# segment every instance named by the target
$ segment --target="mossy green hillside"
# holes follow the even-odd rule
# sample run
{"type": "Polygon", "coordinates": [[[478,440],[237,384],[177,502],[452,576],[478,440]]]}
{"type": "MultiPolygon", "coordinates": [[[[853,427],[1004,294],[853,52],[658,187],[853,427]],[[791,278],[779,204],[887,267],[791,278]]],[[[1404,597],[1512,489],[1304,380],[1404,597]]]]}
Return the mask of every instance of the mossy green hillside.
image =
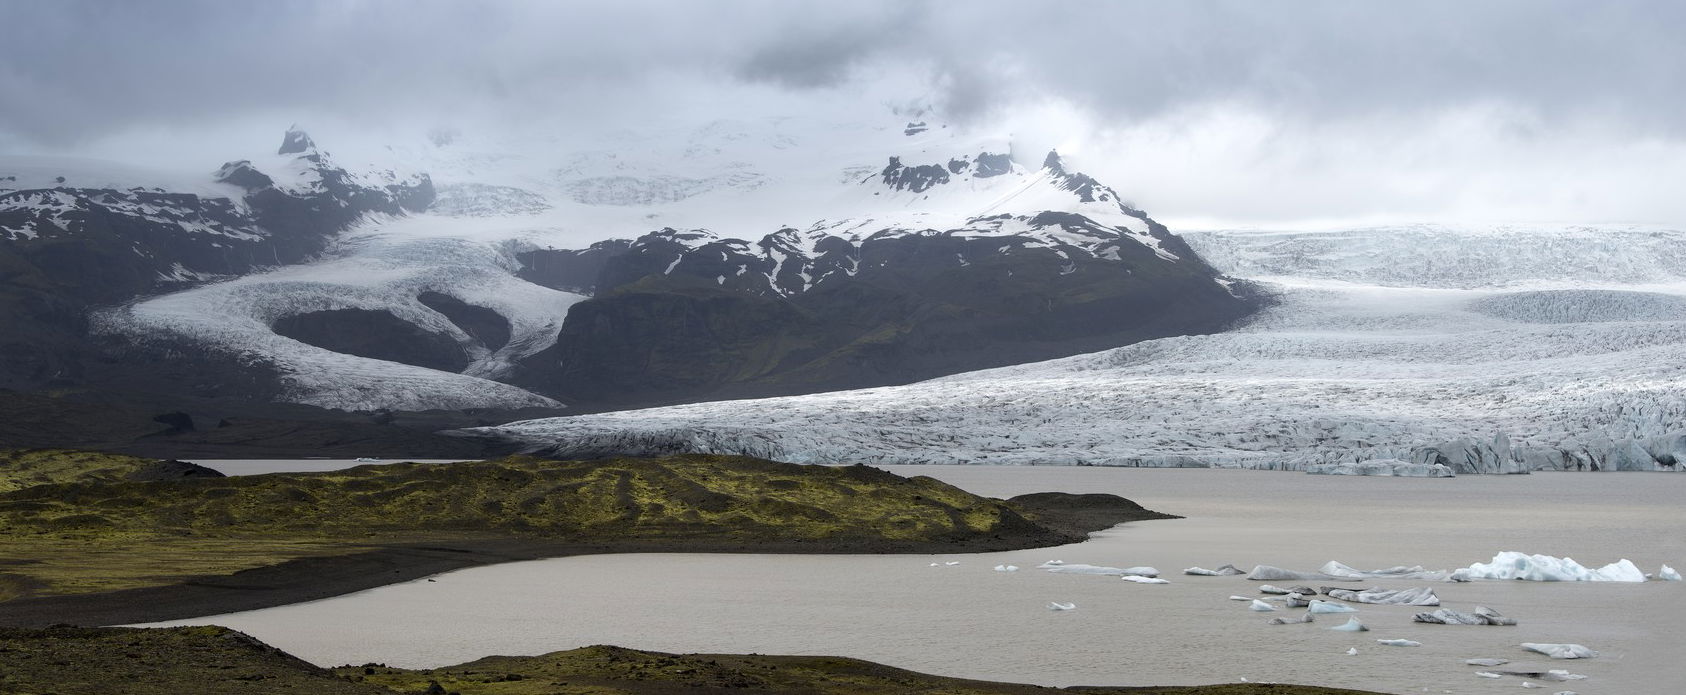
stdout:
{"type": "Polygon", "coordinates": [[[680,655],[598,646],[529,657],[494,656],[459,665],[423,670],[395,669],[374,665],[321,669],[238,632],[220,626],[152,629],[108,628],[62,628],[27,630],[0,628],[0,692],[34,695],[108,695],[115,692],[133,695],[266,695],[289,693],[336,695],[379,695],[431,693],[470,695],[641,695],[691,693],[771,693],[820,695],[925,693],[943,695],[1023,695],[1071,692],[1150,695],[1365,695],[1359,691],[1277,684],[1233,684],[1189,687],[1060,689],[933,676],[854,659],[831,657],[698,654],[680,655]]]}
{"type": "Polygon", "coordinates": [[[177,461],[164,461],[109,453],[60,449],[27,449],[23,450],[0,450],[0,494],[35,486],[59,483],[103,483],[154,480],[197,476],[221,477],[208,469],[177,461]]]}
{"type": "MultiPolygon", "coordinates": [[[[161,585],[278,564],[295,558],[356,553],[382,546],[523,538],[604,544],[714,542],[812,544],[816,550],[913,551],[944,544],[1046,545],[1080,539],[1081,535],[1036,524],[1011,503],[979,497],[927,477],[903,478],[874,468],[801,466],[741,457],[692,455],[665,458],[559,462],[528,458],[446,464],[395,463],[328,472],[134,482],[109,474],[71,475],[75,457],[43,467],[55,480],[0,494],[0,600],[30,595],[74,594],[161,585]]],[[[107,471],[109,461],[91,458],[89,471],[107,471]]]]}

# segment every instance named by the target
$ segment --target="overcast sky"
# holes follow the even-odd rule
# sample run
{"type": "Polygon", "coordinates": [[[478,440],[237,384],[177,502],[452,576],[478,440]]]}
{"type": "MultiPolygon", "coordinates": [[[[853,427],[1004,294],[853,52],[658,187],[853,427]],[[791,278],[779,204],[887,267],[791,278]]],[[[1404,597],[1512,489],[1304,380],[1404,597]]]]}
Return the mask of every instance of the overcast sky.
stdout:
{"type": "Polygon", "coordinates": [[[916,2],[685,1],[651,2],[124,2],[0,0],[0,151],[130,155],[123,142],[178,142],[196,158],[227,133],[253,132],[268,142],[285,122],[314,120],[365,125],[370,132],[444,124],[585,131],[621,126],[645,113],[789,110],[870,98],[928,102],[956,128],[1010,128],[1076,149],[1086,167],[1154,214],[1188,226],[1468,220],[1686,223],[1686,3],[1524,0],[1425,2],[916,2]]]}

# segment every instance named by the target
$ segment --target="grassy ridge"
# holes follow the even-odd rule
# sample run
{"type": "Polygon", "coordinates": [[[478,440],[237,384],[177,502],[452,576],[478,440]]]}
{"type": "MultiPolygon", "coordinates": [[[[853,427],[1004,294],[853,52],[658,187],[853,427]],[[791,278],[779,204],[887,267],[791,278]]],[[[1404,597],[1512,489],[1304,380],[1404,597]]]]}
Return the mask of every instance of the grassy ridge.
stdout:
{"type": "MultiPolygon", "coordinates": [[[[382,695],[428,693],[471,695],[634,695],[686,693],[782,693],[819,695],[924,693],[954,695],[1010,695],[1051,694],[1079,691],[931,676],[855,659],[831,657],[736,655],[680,655],[598,646],[529,657],[494,656],[446,668],[423,670],[392,669],[376,665],[320,669],[238,632],[218,626],[154,629],[100,628],[0,629],[0,692],[34,695],[108,695],[115,692],[136,695],[277,695],[283,693],[318,693],[324,695],[382,695]]],[[[1367,695],[1359,691],[1273,684],[1229,684],[1209,686],[1153,688],[1083,688],[1084,693],[1154,695],[1367,695]]]]}
{"type": "Polygon", "coordinates": [[[217,576],[297,558],[353,553],[377,546],[529,538],[610,544],[635,541],[714,541],[802,543],[886,551],[923,549],[935,544],[992,543],[1053,544],[1082,538],[1035,522],[1012,503],[979,497],[927,477],[903,478],[874,468],[798,466],[741,457],[691,455],[665,458],[562,462],[527,458],[448,464],[397,463],[329,472],[135,482],[123,478],[137,459],[77,454],[1,478],[35,483],[0,493],[0,557],[23,559],[0,566],[0,600],[22,596],[85,593],[170,584],[192,577],[217,576]]]}

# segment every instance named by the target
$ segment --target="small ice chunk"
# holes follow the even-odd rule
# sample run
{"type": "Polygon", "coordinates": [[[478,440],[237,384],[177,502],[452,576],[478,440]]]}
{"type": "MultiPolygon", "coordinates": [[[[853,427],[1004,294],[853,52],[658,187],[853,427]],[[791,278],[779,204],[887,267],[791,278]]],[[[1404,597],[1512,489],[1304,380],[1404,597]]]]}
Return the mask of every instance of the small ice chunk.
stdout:
{"type": "Polygon", "coordinates": [[[1311,614],[1307,613],[1295,618],[1279,617],[1271,619],[1267,624],[1275,625],[1298,624],[1310,623],[1314,622],[1314,618],[1311,614]]]}
{"type": "Polygon", "coordinates": [[[1019,570],[1017,566],[1004,564],[995,566],[993,569],[998,572],[1015,572],[1019,570]]]}
{"type": "Polygon", "coordinates": [[[1417,613],[1413,618],[1414,622],[1434,624],[1463,625],[1486,625],[1513,626],[1517,624],[1516,620],[1502,615],[1492,609],[1477,605],[1473,612],[1467,613],[1443,608],[1431,612],[1417,613]]]}
{"type": "Polygon", "coordinates": [[[1136,576],[1157,577],[1160,572],[1154,567],[1134,567],[1122,568],[1073,563],[1071,564],[1062,563],[1057,565],[1046,564],[1038,568],[1054,573],[1079,574],[1119,576],[1136,576]]]}
{"type": "Polygon", "coordinates": [[[1509,659],[1495,658],[1475,658],[1464,661],[1468,665],[1494,667],[1510,663],[1509,659]]]}
{"type": "Polygon", "coordinates": [[[1357,612],[1358,609],[1342,604],[1321,600],[1310,600],[1308,609],[1310,613],[1317,614],[1340,613],[1348,613],[1357,612]]]}
{"type": "Polygon", "coordinates": [[[1159,578],[1130,575],[1123,575],[1120,579],[1131,582],[1146,584],[1168,584],[1171,583],[1167,580],[1159,578]]]}
{"type": "Polygon", "coordinates": [[[1420,647],[1422,643],[1416,641],[1405,639],[1377,639],[1376,641],[1380,644],[1388,646],[1409,647],[1420,647]]]}
{"type": "Polygon", "coordinates": [[[1250,610],[1257,612],[1271,612],[1277,610],[1275,607],[1263,601],[1253,600],[1250,605],[1250,610]]]}
{"type": "Polygon", "coordinates": [[[1231,595],[1228,600],[1237,601],[1251,601],[1256,600],[1251,597],[1247,596],[1231,595]]]}
{"type": "Polygon", "coordinates": [[[953,566],[961,564],[959,561],[949,561],[944,563],[946,567],[947,566],[953,566]]]}
{"type": "Polygon", "coordinates": [[[1246,574],[1243,571],[1231,564],[1226,564],[1214,569],[1206,569],[1198,566],[1187,568],[1182,572],[1187,575],[1204,576],[1228,576],[1246,574]]]}
{"type": "Polygon", "coordinates": [[[1578,644],[1530,643],[1522,643],[1520,648],[1545,655],[1551,658],[1560,659],[1592,658],[1598,656],[1598,652],[1578,644]]]}
{"type": "Polygon", "coordinates": [[[1285,606],[1292,608],[1309,607],[1310,601],[1298,593],[1291,593],[1286,597],[1285,606]]]}
{"type": "Polygon", "coordinates": [[[1360,603],[1386,605],[1439,606],[1441,602],[1430,587],[1417,587],[1408,589],[1382,589],[1378,588],[1356,591],[1332,589],[1327,592],[1328,596],[1345,601],[1360,603]]]}
{"type": "Polygon", "coordinates": [[[940,563],[933,562],[928,565],[931,567],[937,567],[941,566],[940,563]]]}
{"type": "Polygon", "coordinates": [[[1663,564],[1657,576],[1658,579],[1664,581],[1682,581],[1682,575],[1677,571],[1668,565],[1663,564]]]}
{"type": "Polygon", "coordinates": [[[1500,674],[1491,672],[1479,671],[1474,674],[1479,677],[1494,679],[1498,679],[1504,677],[1500,674]]]}
{"type": "Polygon", "coordinates": [[[1291,592],[1289,590],[1280,588],[1269,584],[1259,586],[1258,590],[1262,593],[1277,595],[1285,595],[1291,592]]]}
{"type": "Polygon", "coordinates": [[[1262,565],[1256,565],[1246,578],[1253,580],[1331,580],[1340,578],[1320,573],[1289,570],[1272,566],[1262,565]]]}
{"type": "Polygon", "coordinates": [[[1582,680],[1588,677],[1584,675],[1574,674],[1564,669],[1553,669],[1546,671],[1498,671],[1502,675],[1513,676],[1553,682],[1561,682],[1573,680],[1582,680]]]}
{"type": "Polygon", "coordinates": [[[1520,685],[1524,688],[1542,688],[1543,686],[1529,682],[1525,681],[1520,685]]]}
{"type": "Polygon", "coordinates": [[[1350,648],[1346,651],[1346,655],[1351,656],[1359,654],[1357,648],[1350,648]]]}
{"type": "Polygon", "coordinates": [[[1330,628],[1329,630],[1349,632],[1359,632],[1368,631],[1368,628],[1361,624],[1356,617],[1352,617],[1344,624],[1330,628]]]}
{"type": "Polygon", "coordinates": [[[1061,560],[1055,560],[1050,560],[1045,562],[1041,567],[1054,566],[1066,564],[1061,560]]]}
{"type": "Polygon", "coordinates": [[[1049,610],[1054,611],[1067,611],[1074,610],[1076,607],[1075,603],[1050,602],[1048,605],[1049,610]]]}

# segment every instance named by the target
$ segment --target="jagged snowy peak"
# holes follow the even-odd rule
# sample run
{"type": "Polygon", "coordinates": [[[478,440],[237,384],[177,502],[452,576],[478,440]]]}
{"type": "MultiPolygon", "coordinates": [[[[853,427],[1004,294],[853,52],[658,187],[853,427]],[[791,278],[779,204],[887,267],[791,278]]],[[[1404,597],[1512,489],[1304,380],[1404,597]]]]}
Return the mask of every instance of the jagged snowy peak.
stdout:
{"type": "MultiPolygon", "coordinates": [[[[1437,463],[1484,460],[1495,471],[1516,467],[1676,470],[1686,448],[1686,322],[1671,309],[1686,293],[1686,284],[1587,287],[1578,292],[1378,286],[1321,280],[1317,272],[1355,255],[1333,240],[1355,238],[1363,251],[1374,237],[1332,235],[1323,254],[1298,260],[1312,278],[1274,277],[1269,285],[1282,299],[1243,328],[1223,334],[1162,339],[1078,357],[957,375],[910,385],[771,399],[723,402],[524,422],[490,430],[560,454],[617,451],[695,451],[745,453],[793,461],[846,462],[1149,465],[1222,465],[1297,469],[1312,463],[1392,459],[1437,463]],[[1592,324],[1576,306],[1595,300],[1604,320],[1592,324]]],[[[1253,249],[1249,232],[1198,234],[1202,248],[1253,249]]],[[[1569,229],[1562,238],[1544,234],[1537,241],[1555,249],[1578,248],[1588,233],[1569,229]]],[[[1542,257],[1536,264],[1543,285],[1562,281],[1542,257]]],[[[1660,251],[1664,240],[1686,248],[1686,234],[1658,231],[1660,251]]],[[[1456,272],[1445,280],[1456,286],[1470,276],[1456,272]]],[[[1559,263],[1571,267],[1580,259],[1570,254],[1559,263]]]]}

